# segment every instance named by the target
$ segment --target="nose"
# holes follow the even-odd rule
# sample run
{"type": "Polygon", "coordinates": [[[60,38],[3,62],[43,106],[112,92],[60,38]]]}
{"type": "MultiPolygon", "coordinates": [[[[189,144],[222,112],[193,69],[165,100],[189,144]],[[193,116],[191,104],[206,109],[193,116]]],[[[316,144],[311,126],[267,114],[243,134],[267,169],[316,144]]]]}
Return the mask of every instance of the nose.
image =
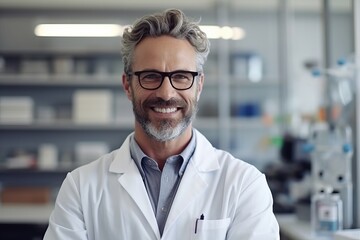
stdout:
{"type": "Polygon", "coordinates": [[[176,89],[173,88],[171,84],[170,79],[168,76],[166,76],[163,81],[161,86],[156,91],[156,96],[161,98],[166,101],[172,98],[173,98],[176,93],[176,89]]]}

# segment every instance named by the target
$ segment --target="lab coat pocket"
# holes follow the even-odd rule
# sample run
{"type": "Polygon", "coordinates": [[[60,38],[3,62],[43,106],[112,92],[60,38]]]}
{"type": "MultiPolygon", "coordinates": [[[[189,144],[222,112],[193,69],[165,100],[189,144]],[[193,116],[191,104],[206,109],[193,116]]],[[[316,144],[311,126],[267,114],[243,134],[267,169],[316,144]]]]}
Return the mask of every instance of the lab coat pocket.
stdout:
{"type": "Polygon", "coordinates": [[[194,231],[194,235],[193,239],[196,240],[209,240],[213,239],[214,240],[218,240],[225,239],[228,227],[230,224],[230,218],[225,218],[227,219],[207,220],[197,220],[196,229],[196,234],[194,231]]]}

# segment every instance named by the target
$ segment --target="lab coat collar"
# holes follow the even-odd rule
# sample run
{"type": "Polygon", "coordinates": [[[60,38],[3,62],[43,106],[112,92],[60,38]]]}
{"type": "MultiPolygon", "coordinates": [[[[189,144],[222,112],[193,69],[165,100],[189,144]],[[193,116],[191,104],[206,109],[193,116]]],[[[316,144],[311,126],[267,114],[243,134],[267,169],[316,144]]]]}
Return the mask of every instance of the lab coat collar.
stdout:
{"type": "Polygon", "coordinates": [[[193,162],[197,171],[202,172],[207,172],[216,170],[220,168],[219,161],[218,163],[218,158],[215,152],[216,150],[211,144],[205,137],[205,136],[195,129],[194,128],[194,132],[196,135],[196,146],[195,151],[193,155],[193,162]]]}
{"type": "MultiPolygon", "coordinates": [[[[167,231],[172,227],[176,227],[174,224],[179,216],[185,211],[187,207],[201,195],[209,185],[206,179],[203,175],[208,172],[218,170],[220,166],[213,147],[210,143],[201,133],[194,129],[194,133],[196,134],[196,146],[195,151],[187,167],[177,192],[167,219],[163,235],[164,237],[167,231]]],[[[119,182],[134,200],[146,218],[158,239],[160,239],[160,235],[155,216],[144,184],[138,169],[135,163],[131,158],[129,144],[132,133],[126,139],[118,151],[114,160],[110,166],[109,171],[115,173],[123,173],[119,178],[119,182]]]]}
{"type": "Polygon", "coordinates": [[[131,133],[125,140],[121,147],[119,148],[113,161],[110,165],[109,170],[110,172],[117,173],[123,173],[128,172],[131,168],[132,170],[132,164],[136,166],[134,162],[131,158],[130,151],[130,140],[131,136],[135,133],[131,133]]]}
{"type": "MultiPolygon", "coordinates": [[[[198,131],[194,128],[194,134],[196,134],[196,147],[192,159],[195,168],[200,172],[204,172],[213,171],[219,169],[219,163],[215,153],[215,149],[207,139],[198,131]],[[203,159],[205,155],[206,159],[203,159]]],[[[109,171],[115,173],[124,173],[128,171],[128,169],[134,167],[131,165],[135,164],[131,158],[130,151],[130,147],[129,145],[130,141],[130,137],[135,133],[131,133],[125,140],[121,147],[119,148],[115,158],[113,162],[112,162],[110,166],[109,171]]]]}

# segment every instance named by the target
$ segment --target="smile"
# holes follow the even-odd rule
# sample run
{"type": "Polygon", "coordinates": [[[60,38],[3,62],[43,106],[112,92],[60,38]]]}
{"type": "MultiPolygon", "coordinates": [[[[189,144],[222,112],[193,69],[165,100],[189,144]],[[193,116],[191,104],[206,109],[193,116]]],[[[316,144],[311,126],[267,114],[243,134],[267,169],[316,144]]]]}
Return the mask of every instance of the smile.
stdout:
{"type": "Polygon", "coordinates": [[[164,113],[172,113],[177,111],[177,108],[160,108],[157,107],[153,108],[155,112],[164,113]]]}

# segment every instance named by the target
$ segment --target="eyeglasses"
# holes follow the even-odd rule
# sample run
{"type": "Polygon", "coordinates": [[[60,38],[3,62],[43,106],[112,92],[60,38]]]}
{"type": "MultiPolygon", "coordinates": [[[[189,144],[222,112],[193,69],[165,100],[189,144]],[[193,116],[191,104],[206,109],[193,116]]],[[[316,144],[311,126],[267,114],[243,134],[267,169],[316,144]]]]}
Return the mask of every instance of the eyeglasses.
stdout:
{"type": "Polygon", "coordinates": [[[195,77],[201,74],[198,72],[178,70],[178,71],[169,72],[151,71],[138,71],[133,73],[129,73],[128,76],[135,75],[138,77],[139,83],[142,88],[149,90],[154,90],[160,88],[165,78],[168,77],[173,88],[177,90],[186,90],[191,88],[194,82],[195,77]]]}

